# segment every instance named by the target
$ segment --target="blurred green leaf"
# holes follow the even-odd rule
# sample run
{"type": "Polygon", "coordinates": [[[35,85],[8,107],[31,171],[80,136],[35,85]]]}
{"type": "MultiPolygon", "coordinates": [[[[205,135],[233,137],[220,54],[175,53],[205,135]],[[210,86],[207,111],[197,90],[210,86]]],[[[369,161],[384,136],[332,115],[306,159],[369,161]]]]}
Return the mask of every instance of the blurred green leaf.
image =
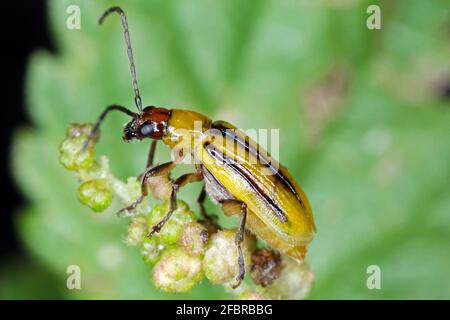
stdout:
{"type": "MultiPolygon", "coordinates": [[[[310,197],[317,221],[318,233],[310,249],[308,259],[315,272],[316,282],[311,298],[446,298],[450,296],[448,243],[450,239],[450,196],[449,103],[438,96],[436,82],[449,67],[448,27],[450,7],[447,1],[380,1],[383,28],[378,31],[370,31],[365,27],[367,1],[280,1],[270,0],[240,1],[114,1],[78,1],[49,1],[50,24],[58,53],[37,52],[31,57],[26,88],[30,115],[37,127],[17,132],[13,154],[13,167],[18,182],[31,204],[18,217],[18,230],[28,251],[64,285],[67,265],[76,264],[82,268],[82,290],[76,293],[63,290],[64,296],[72,298],[228,298],[221,287],[203,284],[187,295],[166,295],[153,288],[149,280],[150,269],[142,262],[136,249],[126,247],[121,238],[126,229],[126,221],[114,217],[112,209],[102,215],[95,215],[76,201],[76,180],[58,164],[58,147],[70,122],[93,122],[106,105],[116,103],[133,107],[131,83],[119,17],[110,17],[100,29],[97,24],[98,16],[110,5],[122,5],[128,16],[143,103],[193,109],[214,118],[227,120],[242,128],[280,128],[280,161],[286,164],[310,197]],[[82,30],[68,30],[65,24],[68,4],[77,4],[81,7],[82,30]],[[368,290],[366,268],[374,263],[382,269],[382,290],[368,290]],[[344,79],[340,86],[332,79],[344,79]],[[317,101],[317,91],[324,100],[317,101]]],[[[123,144],[120,140],[123,115],[111,115],[104,125],[98,151],[111,159],[112,171],[122,178],[139,173],[144,166],[148,143],[123,144]]],[[[195,211],[199,186],[188,186],[180,195],[195,211]]],[[[160,147],[156,160],[163,162],[169,154],[160,147]]],[[[218,213],[220,208],[209,203],[209,211],[218,213]]],[[[235,220],[222,218],[223,222],[231,225],[235,220]]]]}
{"type": "Polygon", "coordinates": [[[60,299],[63,297],[62,293],[64,283],[58,283],[58,279],[46,270],[32,262],[30,259],[24,259],[8,256],[8,265],[5,264],[0,267],[0,300],[6,300],[45,299],[60,299]]]}

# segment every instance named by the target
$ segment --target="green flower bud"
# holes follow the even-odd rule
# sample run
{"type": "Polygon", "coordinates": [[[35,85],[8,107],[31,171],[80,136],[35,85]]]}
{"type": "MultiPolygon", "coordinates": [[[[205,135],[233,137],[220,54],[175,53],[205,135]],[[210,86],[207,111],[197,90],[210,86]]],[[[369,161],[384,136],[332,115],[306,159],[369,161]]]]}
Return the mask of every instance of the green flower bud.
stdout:
{"type": "Polygon", "coordinates": [[[108,208],[112,201],[112,192],[108,184],[107,180],[103,179],[93,179],[82,183],[78,188],[77,193],[78,198],[81,203],[90,207],[93,211],[98,212],[104,211],[107,207],[108,208]]]}
{"type": "MultiPolygon", "coordinates": [[[[238,257],[238,251],[235,243],[236,229],[229,229],[227,230],[219,230],[216,234],[212,235],[211,240],[205,253],[203,263],[204,272],[209,281],[215,284],[223,284],[233,280],[239,272],[238,257]]],[[[245,266],[248,271],[250,260],[250,253],[254,249],[256,241],[254,237],[247,232],[244,242],[241,244],[245,259],[245,266]]]]}
{"type": "MultiPolygon", "coordinates": [[[[172,245],[176,243],[181,233],[181,231],[184,225],[195,220],[196,219],[194,214],[189,208],[187,204],[183,200],[178,200],[177,203],[178,204],[177,208],[173,213],[170,219],[164,226],[159,233],[158,233],[153,236],[159,238],[162,243],[166,245],[172,245]]],[[[148,224],[149,228],[155,225],[162,220],[169,210],[169,201],[165,202],[155,206],[149,214],[148,220],[148,224]]]]}
{"type": "Polygon", "coordinates": [[[70,139],[66,140],[61,144],[60,149],[60,162],[66,169],[71,170],[75,170],[86,169],[90,167],[94,163],[95,153],[94,149],[87,149],[83,152],[81,151],[84,141],[83,139],[76,138],[78,139],[70,139]]]}
{"type": "Polygon", "coordinates": [[[165,245],[160,243],[159,239],[153,236],[150,240],[148,237],[145,237],[142,242],[141,245],[141,254],[145,262],[151,265],[153,265],[158,262],[161,256],[162,252],[166,249],[165,245]]]}
{"type": "Polygon", "coordinates": [[[148,232],[147,220],[145,217],[141,216],[132,217],[128,228],[127,236],[126,234],[125,240],[127,244],[133,246],[137,246],[141,244],[146,237],[148,232]]]}
{"type": "Polygon", "coordinates": [[[179,293],[188,291],[195,287],[203,278],[202,265],[202,261],[200,257],[193,256],[178,248],[174,248],[165,252],[153,270],[152,279],[156,287],[166,292],[174,292],[179,293]]]}
{"type": "Polygon", "coordinates": [[[197,222],[190,222],[182,227],[181,233],[179,239],[178,237],[177,245],[187,252],[194,255],[203,255],[206,250],[206,246],[208,238],[208,232],[204,226],[197,222]]]}
{"type": "Polygon", "coordinates": [[[75,170],[86,169],[92,166],[95,161],[95,152],[93,145],[98,137],[96,137],[86,150],[82,151],[83,146],[93,125],[83,124],[72,124],[67,131],[67,138],[62,143],[60,147],[60,163],[69,170],[75,170]]]}

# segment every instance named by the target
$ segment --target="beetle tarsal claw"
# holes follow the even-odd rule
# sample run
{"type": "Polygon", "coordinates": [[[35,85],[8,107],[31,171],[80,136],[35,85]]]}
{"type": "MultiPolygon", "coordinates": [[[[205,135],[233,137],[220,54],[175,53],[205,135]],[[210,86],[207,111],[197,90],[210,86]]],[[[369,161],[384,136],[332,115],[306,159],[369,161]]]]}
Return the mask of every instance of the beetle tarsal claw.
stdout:
{"type": "Polygon", "coordinates": [[[144,197],[142,194],[137,200],[127,207],[124,208],[120,210],[116,213],[117,216],[122,217],[128,215],[134,211],[139,204],[143,201],[144,197]]]}
{"type": "Polygon", "coordinates": [[[131,210],[127,207],[122,209],[117,212],[116,213],[117,216],[120,217],[120,218],[129,216],[132,211],[133,210],[131,210]]]}
{"type": "Polygon", "coordinates": [[[234,289],[235,289],[240,286],[241,283],[243,279],[243,276],[239,275],[235,278],[235,280],[234,284],[231,285],[231,288],[234,289]]]}
{"type": "Polygon", "coordinates": [[[151,231],[149,233],[147,237],[150,239],[152,238],[152,237],[155,233],[159,233],[161,229],[161,228],[158,223],[157,225],[153,226],[151,231]]]}
{"type": "Polygon", "coordinates": [[[235,283],[231,285],[232,289],[235,289],[240,286],[241,283],[245,276],[245,266],[244,257],[240,245],[237,246],[239,257],[238,255],[238,260],[239,270],[238,274],[235,279],[235,283]]]}
{"type": "Polygon", "coordinates": [[[117,217],[124,217],[125,215],[124,211],[126,210],[124,209],[122,209],[116,212],[116,214],[117,217]]]}

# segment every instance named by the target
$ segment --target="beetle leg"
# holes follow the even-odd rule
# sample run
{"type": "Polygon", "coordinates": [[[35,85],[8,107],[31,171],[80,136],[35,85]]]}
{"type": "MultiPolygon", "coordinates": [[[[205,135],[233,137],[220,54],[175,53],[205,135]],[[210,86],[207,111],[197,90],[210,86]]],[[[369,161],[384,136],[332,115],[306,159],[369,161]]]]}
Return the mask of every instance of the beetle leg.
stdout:
{"type": "Polygon", "coordinates": [[[236,277],[236,282],[232,286],[233,289],[238,287],[241,283],[244,278],[245,274],[245,264],[244,257],[241,245],[244,240],[245,234],[245,229],[247,214],[247,206],[244,202],[233,199],[228,200],[224,200],[222,203],[223,208],[225,213],[230,214],[236,213],[237,205],[241,213],[241,217],[238,231],[237,231],[235,239],[235,243],[237,247],[238,253],[238,259],[239,271],[236,277]]]}
{"type": "Polygon", "coordinates": [[[205,186],[204,184],[197,200],[198,204],[199,204],[200,210],[201,215],[205,223],[209,230],[210,229],[216,231],[220,228],[218,224],[215,220],[216,216],[212,216],[208,214],[204,206],[204,203],[206,199],[206,193],[205,186]]]}
{"type": "Polygon", "coordinates": [[[120,215],[124,212],[130,212],[134,210],[143,200],[148,194],[147,184],[149,179],[156,176],[160,175],[167,174],[176,166],[175,162],[171,161],[152,168],[149,168],[144,174],[141,186],[141,196],[137,200],[127,207],[120,210],[117,214],[120,215]]]}
{"type": "Polygon", "coordinates": [[[154,157],[157,143],[157,140],[152,140],[149,151],[146,164],[145,171],[138,176],[139,179],[143,179],[142,178],[147,170],[149,170],[149,168],[153,166],[154,161],[154,157]]]}
{"type": "Polygon", "coordinates": [[[176,195],[179,189],[185,185],[192,182],[200,181],[204,178],[200,173],[196,172],[197,173],[191,173],[185,174],[176,179],[172,186],[172,190],[170,198],[170,206],[169,210],[163,218],[162,220],[152,227],[150,233],[149,231],[148,237],[151,238],[154,234],[159,232],[163,227],[167,221],[171,218],[171,216],[177,207],[177,199],[176,195]]]}
{"type": "Polygon", "coordinates": [[[245,234],[245,228],[247,213],[247,207],[245,203],[242,203],[241,206],[242,210],[242,214],[241,218],[238,233],[237,231],[235,241],[238,249],[238,253],[239,255],[238,259],[239,267],[239,271],[238,275],[236,279],[236,283],[232,285],[232,288],[236,288],[239,286],[245,275],[245,267],[244,256],[242,250],[241,245],[244,240],[245,234]]]}
{"type": "Polygon", "coordinates": [[[101,124],[109,113],[112,111],[119,111],[128,115],[134,118],[138,116],[139,115],[129,110],[125,107],[118,105],[111,105],[106,108],[100,115],[98,119],[90,133],[82,148],[82,151],[85,151],[91,141],[94,139],[98,132],[101,124]]]}
{"type": "Polygon", "coordinates": [[[148,156],[146,166],[146,170],[152,166],[153,166],[154,158],[157,142],[157,140],[152,140],[148,156]]]}

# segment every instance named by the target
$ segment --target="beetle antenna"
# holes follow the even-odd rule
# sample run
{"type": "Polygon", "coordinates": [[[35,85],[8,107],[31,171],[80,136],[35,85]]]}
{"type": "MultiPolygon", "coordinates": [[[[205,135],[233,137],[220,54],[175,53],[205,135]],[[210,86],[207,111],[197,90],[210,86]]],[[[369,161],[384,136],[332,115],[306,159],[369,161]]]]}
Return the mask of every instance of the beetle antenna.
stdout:
{"type": "Polygon", "coordinates": [[[139,91],[136,71],[134,62],[133,53],[131,45],[130,35],[126,16],[123,10],[120,7],[116,6],[108,9],[103,13],[99,19],[99,24],[101,25],[107,16],[111,13],[115,12],[119,14],[121,18],[122,25],[124,30],[124,37],[127,48],[127,52],[129,61],[131,75],[133,84],[135,99],[135,103],[137,108],[139,112],[142,112],[142,103],[139,91]]]}
{"type": "Polygon", "coordinates": [[[118,105],[112,105],[110,106],[109,106],[102,112],[94,126],[90,132],[88,137],[84,143],[82,148],[82,152],[86,151],[87,148],[90,142],[94,139],[97,134],[99,130],[100,126],[108,114],[112,111],[118,111],[128,115],[129,116],[133,118],[137,118],[139,115],[129,110],[125,107],[118,105]]]}

